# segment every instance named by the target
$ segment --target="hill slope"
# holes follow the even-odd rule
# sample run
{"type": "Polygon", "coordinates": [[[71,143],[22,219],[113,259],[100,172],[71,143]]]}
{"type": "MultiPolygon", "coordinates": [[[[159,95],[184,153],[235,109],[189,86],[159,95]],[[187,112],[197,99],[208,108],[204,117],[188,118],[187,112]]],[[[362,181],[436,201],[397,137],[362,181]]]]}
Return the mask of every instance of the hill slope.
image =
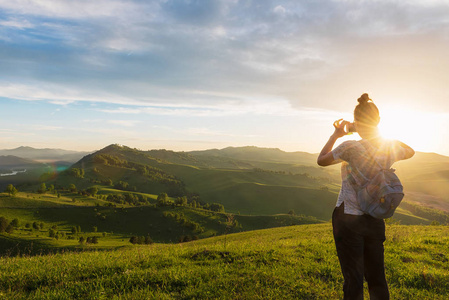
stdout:
{"type": "MultiPolygon", "coordinates": [[[[129,191],[135,191],[157,195],[164,192],[173,197],[187,196],[189,204],[195,201],[204,204],[218,203],[224,205],[226,211],[237,214],[256,215],[264,215],[285,214],[293,210],[296,214],[315,217],[321,220],[329,220],[336,202],[340,182],[329,177],[316,177],[306,173],[295,173],[257,168],[243,168],[245,161],[232,160],[236,168],[217,168],[220,164],[232,158],[219,157],[217,165],[204,167],[212,162],[209,155],[205,156],[189,153],[160,150],[142,151],[124,146],[111,145],[101,150],[86,156],[66,172],[60,174],[56,182],[56,186],[68,188],[69,184],[75,184],[78,189],[86,189],[96,184],[101,190],[111,186],[129,191]],[[79,173],[81,169],[84,173],[81,177],[79,173]]],[[[395,217],[406,224],[430,223],[429,216],[415,215],[416,210],[411,213],[408,207],[397,212],[395,217]]],[[[275,153],[282,159],[285,155],[279,155],[280,149],[261,149],[250,147],[248,151],[245,147],[226,152],[251,153],[261,151],[259,157],[267,157],[266,153],[275,153]]],[[[250,165],[267,163],[253,160],[246,162],[250,165]]],[[[407,194],[406,201],[413,200],[412,194],[407,194]]],[[[310,155],[294,154],[311,159],[310,155]]],[[[308,166],[319,171],[324,168],[308,166]]],[[[438,217],[439,222],[446,220],[438,217]]],[[[210,150],[214,153],[221,150],[210,150]]]]}
{"type": "Polygon", "coordinates": [[[195,197],[205,203],[219,203],[224,205],[230,212],[256,215],[286,213],[293,209],[297,214],[310,215],[322,218],[331,211],[336,197],[335,192],[325,187],[331,180],[327,178],[319,178],[313,177],[308,174],[294,174],[281,171],[272,171],[255,168],[245,169],[221,169],[213,167],[199,167],[187,164],[186,162],[195,162],[191,155],[164,151],[141,151],[123,146],[111,145],[103,149],[85,157],[74,165],[72,169],[83,169],[85,173],[83,178],[74,179],[69,171],[60,175],[57,181],[57,185],[66,186],[71,182],[75,183],[77,187],[86,188],[94,182],[99,183],[110,181],[114,186],[118,181],[126,182],[131,190],[154,194],[165,192],[174,197],[182,196],[195,197]],[[184,165],[172,161],[186,158],[184,165]],[[318,216],[316,212],[324,209],[324,213],[318,216]],[[307,201],[311,205],[304,205],[307,201]],[[310,209],[306,207],[316,207],[310,209]]]}
{"type": "Polygon", "coordinates": [[[0,255],[14,255],[22,253],[33,253],[75,250],[81,248],[78,242],[79,238],[96,236],[100,239],[97,246],[101,249],[122,247],[129,244],[129,239],[133,236],[150,236],[154,242],[163,243],[171,243],[183,240],[203,238],[234,232],[293,225],[321,223],[318,219],[302,216],[289,215],[261,216],[234,215],[193,207],[173,204],[165,205],[156,205],[156,195],[131,193],[131,195],[145,197],[146,200],[135,205],[117,204],[101,200],[105,197],[93,197],[78,195],[69,191],[60,191],[59,196],[51,193],[44,194],[26,193],[22,192],[13,197],[0,193],[0,218],[7,218],[1,221],[1,232],[5,232],[5,226],[16,218],[16,224],[13,231],[8,234],[0,235],[0,255]],[[77,228],[75,233],[72,228],[77,228]]]}

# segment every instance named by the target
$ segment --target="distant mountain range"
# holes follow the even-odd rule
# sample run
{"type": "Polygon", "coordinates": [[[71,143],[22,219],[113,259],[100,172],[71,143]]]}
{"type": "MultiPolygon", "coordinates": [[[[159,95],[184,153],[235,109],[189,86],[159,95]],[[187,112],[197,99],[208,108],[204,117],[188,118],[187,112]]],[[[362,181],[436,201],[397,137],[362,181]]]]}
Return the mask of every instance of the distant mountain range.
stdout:
{"type": "Polygon", "coordinates": [[[11,155],[6,155],[8,156],[0,156],[0,166],[4,168],[16,168],[33,165],[37,165],[41,163],[28,159],[15,156],[11,155]]]}
{"type": "Polygon", "coordinates": [[[14,156],[19,157],[24,159],[28,159],[41,162],[50,162],[63,161],[67,162],[74,163],[81,159],[81,158],[86,155],[90,152],[83,152],[67,150],[46,148],[44,149],[38,149],[26,146],[22,146],[14,149],[6,149],[0,150],[0,156],[14,156]]]}

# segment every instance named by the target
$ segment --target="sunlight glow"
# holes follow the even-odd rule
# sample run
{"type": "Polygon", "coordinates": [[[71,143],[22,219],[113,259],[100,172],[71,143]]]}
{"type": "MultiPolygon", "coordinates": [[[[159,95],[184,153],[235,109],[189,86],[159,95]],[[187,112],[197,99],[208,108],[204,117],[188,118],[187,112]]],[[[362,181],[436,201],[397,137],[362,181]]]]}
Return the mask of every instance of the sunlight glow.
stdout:
{"type": "Polygon", "coordinates": [[[380,111],[381,118],[379,126],[380,134],[385,138],[399,140],[409,145],[416,150],[428,152],[432,152],[439,148],[442,142],[443,142],[441,138],[448,125],[448,116],[445,114],[441,114],[426,112],[421,112],[413,110],[408,110],[401,107],[388,107],[386,108],[381,108],[380,111]]]}

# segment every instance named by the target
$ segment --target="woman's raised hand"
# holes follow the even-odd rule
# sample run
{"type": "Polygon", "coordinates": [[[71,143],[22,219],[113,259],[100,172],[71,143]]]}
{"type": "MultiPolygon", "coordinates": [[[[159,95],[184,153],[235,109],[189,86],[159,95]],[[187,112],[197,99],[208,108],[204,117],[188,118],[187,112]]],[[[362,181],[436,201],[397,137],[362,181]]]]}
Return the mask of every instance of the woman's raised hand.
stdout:
{"type": "Polygon", "coordinates": [[[333,135],[338,138],[342,137],[348,134],[348,133],[345,129],[346,125],[351,123],[342,119],[341,119],[334,121],[333,125],[335,129],[333,135]]]}

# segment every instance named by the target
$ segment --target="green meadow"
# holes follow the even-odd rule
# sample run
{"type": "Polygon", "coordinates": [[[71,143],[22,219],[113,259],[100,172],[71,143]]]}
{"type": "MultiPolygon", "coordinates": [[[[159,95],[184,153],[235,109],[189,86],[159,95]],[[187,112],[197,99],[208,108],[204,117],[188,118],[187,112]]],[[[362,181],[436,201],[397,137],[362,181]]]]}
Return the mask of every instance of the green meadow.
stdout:
{"type": "MultiPolygon", "coordinates": [[[[49,255],[6,257],[0,259],[0,296],[4,299],[237,299],[341,299],[343,282],[333,242],[331,224],[301,225],[230,234],[179,244],[159,244],[130,246],[108,251],[83,251],[79,253],[68,252],[49,255]]],[[[386,272],[392,299],[446,299],[449,292],[449,232],[446,226],[418,226],[388,225],[387,229],[386,254],[386,272]]]]}
{"type": "MultiPolygon", "coordinates": [[[[315,166],[315,155],[297,152],[289,154],[276,149],[236,148],[187,153],[162,150],[142,151],[118,145],[112,145],[86,156],[65,171],[47,171],[28,181],[16,178],[19,192],[15,194],[0,193],[0,212],[2,231],[0,235],[0,299],[341,299],[343,282],[333,241],[330,220],[340,186],[337,169],[324,170],[315,166]]],[[[398,172],[403,180],[407,195],[392,219],[387,219],[386,264],[392,299],[446,299],[449,292],[449,215],[445,209],[446,200],[440,197],[446,188],[446,159],[427,154],[418,156],[416,165],[399,164],[398,172]],[[429,170],[424,180],[418,173],[430,158],[436,171],[429,170]]]]}

